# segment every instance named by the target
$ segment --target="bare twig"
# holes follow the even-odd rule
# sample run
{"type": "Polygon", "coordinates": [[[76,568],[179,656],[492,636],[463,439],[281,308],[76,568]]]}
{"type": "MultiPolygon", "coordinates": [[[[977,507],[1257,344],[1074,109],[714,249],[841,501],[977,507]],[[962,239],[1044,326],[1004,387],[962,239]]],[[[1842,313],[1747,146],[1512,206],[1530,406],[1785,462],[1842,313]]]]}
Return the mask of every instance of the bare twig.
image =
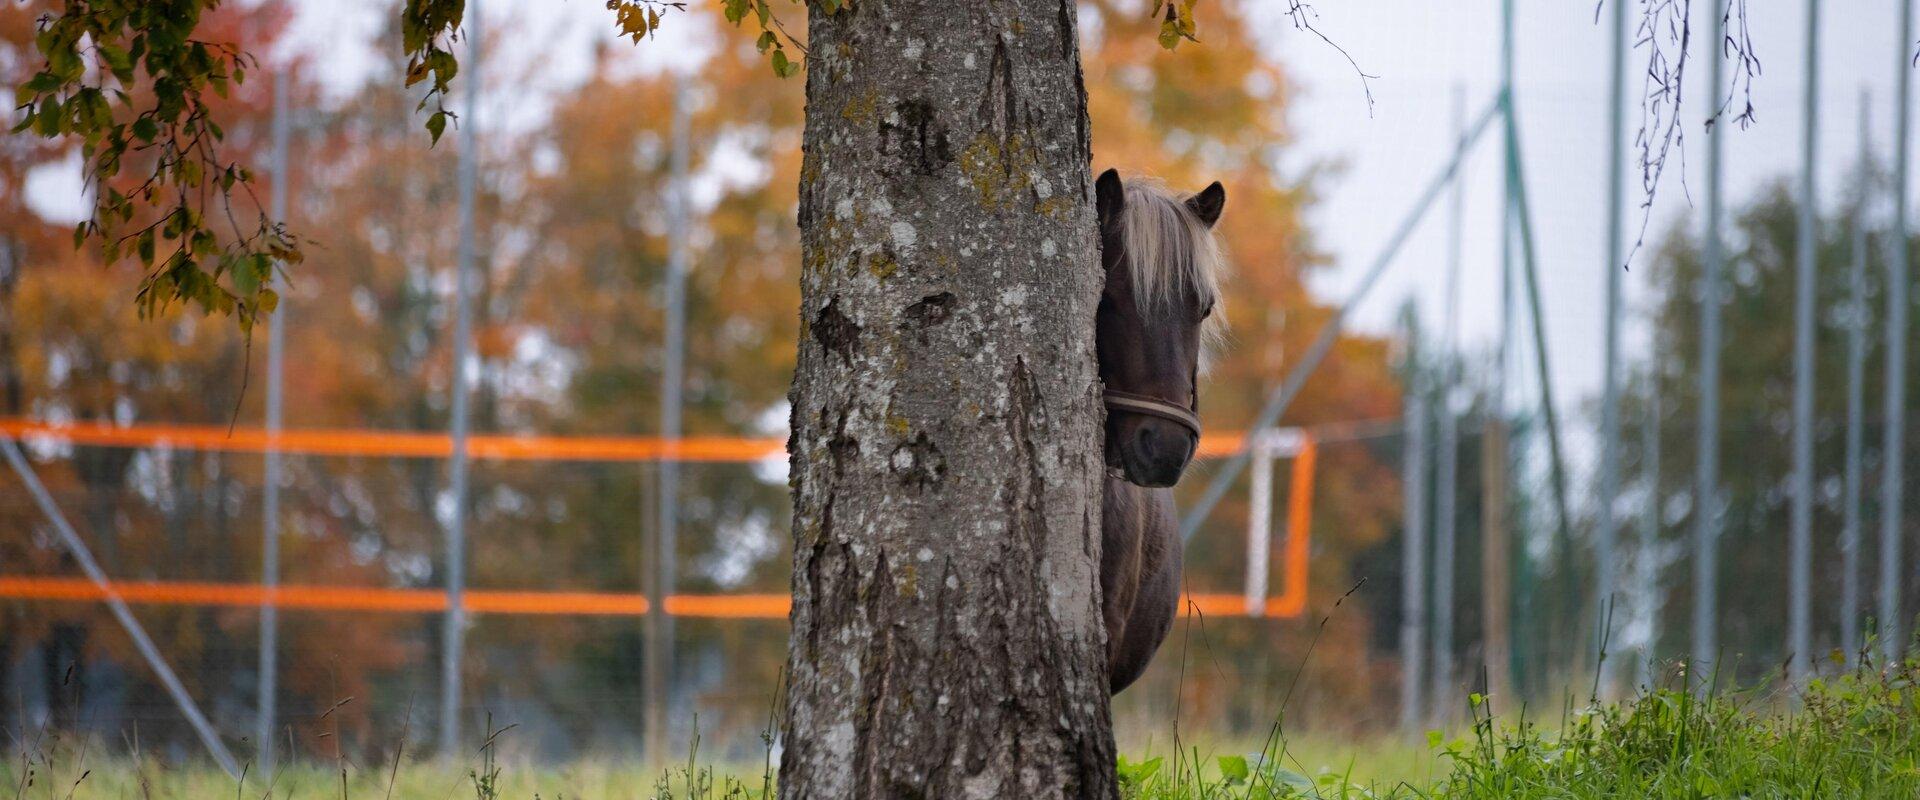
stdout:
{"type": "MultiPolygon", "coordinates": [[[[1651,219],[1653,203],[1671,158],[1678,156],[1681,190],[1691,204],[1685,176],[1685,131],[1681,116],[1692,35],[1690,16],[1693,0],[1639,0],[1641,7],[1633,48],[1645,51],[1646,63],[1640,100],[1641,124],[1634,140],[1640,153],[1642,223],[1628,256],[1628,263],[1643,245],[1651,219]]],[[[1737,67],[1724,95],[1712,88],[1715,102],[1702,125],[1710,131],[1738,100],[1739,108],[1732,120],[1743,129],[1757,120],[1751,86],[1762,70],[1750,33],[1747,0],[1715,0],[1714,12],[1722,15],[1725,37],[1714,45],[1713,57],[1730,59],[1737,67]]],[[[1596,5],[1596,18],[1604,0],[1596,5]]]]}
{"type": "Polygon", "coordinates": [[[1361,81],[1370,118],[1376,103],[1371,91],[1370,80],[1379,77],[1362,69],[1355,58],[1344,48],[1320,31],[1315,24],[1319,17],[1318,13],[1308,0],[1288,0],[1289,4],[1287,14],[1296,30],[1310,32],[1341,55],[1349,64],[1361,81]]]}

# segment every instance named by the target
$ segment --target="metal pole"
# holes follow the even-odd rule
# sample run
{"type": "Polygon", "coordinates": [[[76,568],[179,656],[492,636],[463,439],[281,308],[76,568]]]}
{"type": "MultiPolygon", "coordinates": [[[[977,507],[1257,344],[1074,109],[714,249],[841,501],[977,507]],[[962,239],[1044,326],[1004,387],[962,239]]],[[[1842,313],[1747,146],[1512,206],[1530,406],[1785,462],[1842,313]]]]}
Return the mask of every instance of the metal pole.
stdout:
{"type": "Polygon", "coordinates": [[[1811,668],[1810,649],[1810,611],[1813,438],[1816,243],[1817,227],[1816,162],[1819,64],[1819,0],[1807,0],[1805,87],[1802,126],[1801,193],[1796,242],[1796,263],[1792,467],[1789,542],[1789,633],[1788,676],[1794,687],[1804,686],[1811,668]]]}
{"type": "Polygon", "coordinates": [[[1571,574],[1571,560],[1567,555],[1572,541],[1570,512],[1568,506],[1563,451],[1561,446],[1545,330],[1529,201],[1523,176],[1519,136],[1512,102],[1513,96],[1509,93],[1507,118],[1508,134],[1508,178],[1514,215],[1519,227],[1519,243],[1522,256],[1521,263],[1532,335],[1535,366],[1540,378],[1540,404],[1549,447],[1549,471],[1561,542],[1562,568],[1571,574]]]}
{"type": "MultiPolygon", "coordinates": [[[[1501,225],[1501,310],[1498,346],[1498,363],[1495,370],[1495,415],[1504,418],[1509,362],[1511,357],[1509,335],[1513,315],[1512,268],[1512,243],[1514,239],[1513,186],[1511,181],[1513,150],[1506,142],[1502,144],[1503,173],[1501,225]]],[[[1503,117],[1503,137],[1510,140],[1515,135],[1515,126],[1511,124],[1512,105],[1514,36],[1513,32],[1514,0],[1502,0],[1499,107],[1503,117]]]]}
{"type": "Polygon", "coordinates": [[[1886,664],[1896,664],[1903,648],[1903,626],[1900,614],[1900,580],[1903,485],[1906,360],[1909,273],[1908,268],[1907,207],[1910,66],[1906,49],[1912,37],[1912,2],[1901,0],[1896,83],[1897,101],[1894,146],[1893,209],[1886,314],[1886,420],[1883,443],[1880,603],[1880,634],[1886,664]]]}
{"type": "Polygon", "coordinates": [[[469,410],[472,311],[471,286],[475,263],[475,186],[477,166],[477,97],[481,89],[481,17],[478,0],[469,0],[466,10],[469,45],[466,67],[468,81],[457,173],[459,230],[455,288],[456,317],[452,349],[451,449],[449,467],[451,505],[447,527],[446,562],[447,612],[443,624],[442,686],[439,752],[444,759],[454,756],[460,737],[461,667],[464,647],[465,518],[468,498],[467,445],[470,423],[469,410]]]}
{"type": "Polygon", "coordinates": [[[27,488],[42,512],[53,524],[67,549],[84,573],[101,591],[111,611],[130,637],[139,653],[153,671],[219,767],[237,782],[242,774],[239,765],[119,594],[114,588],[84,542],[74,530],[34,472],[13,438],[0,434],[0,451],[27,488]]]}
{"type": "Polygon", "coordinates": [[[1648,375],[1648,406],[1643,428],[1643,471],[1648,490],[1648,496],[1640,517],[1639,586],[1647,606],[1648,632],[1636,665],[1637,684],[1644,688],[1650,688],[1654,679],[1653,662],[1656,656],[1659,637],[1660,610],[1659,551],[1660,520],[1663,497],[1660,488],[1660,462],[1662,414],[1661,388],[1657,369],[1648,375]]]}
{"type": "MultiPolygon", "coordinates": [[[[1308,349],[1279,385],[1273,387],[1249,430],[1260,430],[1272,427],[1337,340],[1351,311],[1369,292],[1440,192],[1452,179],[1467,151],[1489,126],[1501,106],[1496,98],[1478,117],[1466,136],[1461,139],[1446,167],[1430,181],[1363,276],[1351,295],[1326,323],[1308,349]]],[[[1190,541],[1200,525],[1248,463],[1251,443],[1244,443],[1215,474],[1198,501],[1181,521],[1182,542],[1190,541]]]]}
{"type": "MultiPolygon", "coordinates": [[[[1705,690],[1716,648],[1717,545],[1720,510],[1719,477],[1719,422],[1722,254],[1720,236],[1723,135],[1724,121],[1716,116],[1705,132],[1708,144],[1706,217],[1702,284],[1701,337],[1694,501],[1694,561],[1693,650],[1689,673],[1695,686],[1705,690]]],[[[1717,105],[1724,82],[1724,60],[1718,47],[1725,37],[1725,14],[1716,3],[1712,13],[1709,100],[1717,105]]]]}
{"type": "MultiPolygon", "coordinates": [[[[277,440],[283,424],[283,401],[285,328],[288,310],[284,296],[269,324],[265,421],[269,441],[273,444],[264,455],[262,583],[270,599],[279,582],[280,489],[283,463],[277,440]]],[[[260,606],[260,627],[259,677],[255,737],[256,758],[260,772],[271,773],[273,762],[273,746],[277,692],[277,657],[278,607],[269,600],[260,606]]],[[[290,96],[288,68],[283,67],[275,71],[274,84],[275,109],[272,124],[272,138],[274,179],[270,196],[270,215],[277,223],[286,220],[289,175],[290,96]]]]}
{"type": "MultiPolygon", "coordinates": [[[[1432,681],[1435,704],[1450,691],[1452,682],[1457,513],[1456,509],[1458,443],[1457,416],[1451,402],[1458,379],[1457,328],[1459,285],[1462,263],[1464,184],[1457,177],[1450,185],[1448,202],[1446,272],[1439,388],[1436,392],[1438,417],[1433,556],[1433,586],[1432,681]]],[[[1455,138],[1464,134],[1465,90],[1457,81],[1453,87],[1452,118],[1455,138]]]]}
{"type": "Polygon", "coordinates": [[[1601,419],[1595,554],[1595,658],[1597,678],[1603,691],[1611,691],[1612,683],[1606,650],[1612,632],[1609,627],[1617,590],[1617,498],[1619,478],[1620,414],[1618,391],[1621,285],[1624,268],[1622,238],[1626,141],[1624,125],[1626,66],[1626,0],[1612,2],[1612,49],[1610,61],[1609,131],[1606,216],[1605,309],[1601,419]]]}
{"type": "Polygon", "coordinates": [[[1422,714],[1420,695],[1422,679],[1421,669],[1425,613],[1426,485],[1426,408],[1418,345],[1420,335],[1413,305],[1409,302],[1405,314],[1405,382],[1403,460],[1402,617],[1400,635],[1400,654],[1402,663],[1401,722],[1403,729],[1412,732],[1420,725],[1422,714]]]}
{"type": "MultiPolygon", "coordinates": [[[[665,336],[661,382],[660,435],[671,444],[681,435],[685,284],[688,267],[689,194],[687,181],[689,141],[688,100],[683,83],[676,83],[673,97],[671,179],[669,198],[669,260],[665,283],[665,336]]],[[[678,454],[670,451],[659,463],[658,543],[656,588],[662,600],[674,590],[677,531],[678,454]]],[[[664,762],[665,730],[671,687],[672,622],[663,606],[651,620],[657,628],[647,655],[655,750],[649,757],[664,762]]]]}
{"type": "Polygon", "coordinates": [[[1869,94],[1863,86],[1860,96],[1859,119],[1860,172],[1861,192],[1854,212],[1851,252],[1847,355],[1848,372],[1845,447],[1844,499],[1841,546],[1843,565],[1840,623],[1843,654],[1849,669],[1855,667],[1859,658],[1860,561],[1863,485],[1864,382],[1868,317],[1866,290],[1866,266],[1869,245],[1867,219],[1869,211],[1872,178],[1870,157],[1869,94]]]}
{"type": "Polygon", "coordinates": [[[1250,484],[1250,505],[1246,549],[1245,599],[1248,615],[1263,616],[1269,585],[1272,493],[1274,449],[1270,432],[1262,431],[1251,434],[1257,438],[1251,463],[1250,484]]]}
{"type": "MultiPolygon", "coordinates": [[[[1510,171],[1503,166],[1500,236],[1500,312],[1492,386],[1482,434],[1482,611],[1486,621],[1482,658],[1489,695],[1510,699],[1514,694],[1511,625],[1512,602],[1508,515],[1509,466],[1510,450],[1507,432],[1507,393],[1513,308],[1512,273],[1513,224],[1512,185],[1503,177],[1510,171]]],[[[1508,102],[1513,81],[1513,2],[1502,0],[1502,11],[1499,103],[1503,114],[1508,113],[1508,102]]],[[[1503,147],[1502,162],[1512,157],[1511,149],[1503,147]]],[[[1445,714],[1436,714],[1439,722],[1448,719],[1445,714]]],[[[1510,127],[1503,131],[1504,137],[1513,135],[1510,127]]]]}

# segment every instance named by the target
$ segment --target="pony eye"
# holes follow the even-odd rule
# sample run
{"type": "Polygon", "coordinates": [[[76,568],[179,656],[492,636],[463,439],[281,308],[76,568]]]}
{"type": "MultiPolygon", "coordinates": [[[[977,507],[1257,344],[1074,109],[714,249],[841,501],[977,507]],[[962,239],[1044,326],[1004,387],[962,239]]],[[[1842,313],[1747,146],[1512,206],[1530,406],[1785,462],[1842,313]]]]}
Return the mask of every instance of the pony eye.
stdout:
{"type": "Polygon", "coordinates": [[[1200,320],[1207,320],[1213,313],[1215,309],[1215,301],[1209,300],[1207,304],[1200,314],[1200,320]]]}

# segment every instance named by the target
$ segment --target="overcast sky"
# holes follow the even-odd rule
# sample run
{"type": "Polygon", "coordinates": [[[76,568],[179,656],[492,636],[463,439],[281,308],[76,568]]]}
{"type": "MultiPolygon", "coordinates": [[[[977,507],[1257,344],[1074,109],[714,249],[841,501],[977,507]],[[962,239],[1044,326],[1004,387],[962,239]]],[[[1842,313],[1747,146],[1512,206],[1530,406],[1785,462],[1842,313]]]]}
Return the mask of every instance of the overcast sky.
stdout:
{"type": "MultiPolygon", "coordinates": [[[[1298,138],[1291,169],[1336,162],[1343,168],[1322,182],[1322,201],[1311,212],[1312,229],[1336,265],[1315,288],[1330,302],[1345,296],[1429,176],[1442,167],[1451,147],[1452,92],[1458,85],[1476,110],[1495,92],[1499,57],[1500,0],[1345,0],[1317,3],[1318,26],[1370,73],[1374,105],[1369,109],[1359,79],[1340,52],[1286,23],[1281,0],[1252,2],[1268,52],[1283,60],[1300,90],[1290,113],[1298,138]]],[[[1593,394],[1599,385],[1603,312],[1609,25],[1591,1],[1518,0],[1516,18],[1516,81],[1527,179],[1534,204],[1547,330],[1556,386],[1569,405],[1593,394]]],[[[1840,181],[1856,158],[1858,95],[1863,86],[1873,94],[1872,129],[1880,158],[1890,157],[1894,71],[1910,54],[1897,33],[1897,1],[1829,3],[1821,34],[1820,190],[1828,208],[1839,201],[1840,181]]],[[[1751,33],[1765,71],[1753,87],[1759,122],[1746,130],[1728,129],[1725,167],[1728,204],[1736,204],[1769,180],[1796,175],[1798,168],[1807,17],[1804,2],[1751,3],[1751,33]]],[[[611,38],[611,18],[601,3],[587,0],[484,0],[487,18],[512,19],[491,55],[513,71],[537,57],[556,86],[575,80],[585,71],[590,42],[611,38]]],[[[1486,346],[1498,329],[1499,139],[1486,138],[1465,172],[1464,274],[1460,323],[1467,346],[1486,346]]],[[[1418,296],[1427,319],[1439,321],[1444,270],[1445,205],[1436,207],[1359,312],[1360,327],[1385,331],[1403,299],[1418,296]]],[[[376,56],[365,44],[389,12],[385,2],[308,0],[296,33],[300,48],[326,50],[335,86],[350,87],[376,56]]],[[[1697,2],[1686,177],[1697,201],[1704,186],[1704,93],[1709,2],[1697,2]]],[[[711,48],[715,33],[678,16],[661,36],[629,56],[633,68],[686,67],[711,48]]],[[[1699,224],[1675,173],[1662,188],[1649,231],[1650,241],[1676,224],[1699,224]]],[[[1629,274],[1628,354],[1635,358],[1646,349],[1638,273],[1629,274]]],[[[507,115],[535,119],[543,106],[538,93],[493,99],[507,115]]],[[[1633,235],[1640,217],[1637,174],[1629,174],[1627,236],[1633,235]]],[[[1629,53],[1629,101],[1638,92],[1641,52],[1629,53]]],[[[1630,138],[1639,123],[1632,105],[1625,118],[1630,138]]]]}
{"type": "MultiPolygon", "coordinates": [[[[1252,0],[1267,51],[1283,60],[1298,88],[1290,116],[1299,140],[1288,168],[1296,172],[1333,162],[1342,166],[1320,183],[1322,200],[1310,212],[1312,230],[1335,263],[1315,289],[1330,302],[1344,298],[1430,175],[1442,167],[1451,147],[1451,97],[1457,85],[1475,110],[1496,90],[1500,0],[1342,0],[1317,4],[1318,26],[1372,75],[1370,109],[1359,79],[1341,52],[1286,23],[1281,0],[1252,0]]],[[[1608,27],[1591,2],[1524,0],[1517,14],[1516,76],[1525,169],[1535,210],[1548,334],[1555,382],[1568,411],[1598,390],[1603,320],[1608,27]]],[[[1897,1],[1861,1],[1829,5],[1822,32],[1819,187],[1828,209],[1839,201],[1840,179],[1856,158],[1858,94],[1863,86],[1873,93],[1872,130],[1880,158],[1890,156],[1893,74],[1907,58],[1897,32],[1897,1]]],[[[488,93],[482,111],[491,123],[534,124],[555,91],[584,76],[594,43],[612,39],[612,16],[598,0],[484,0],[491,74],[540,74],[529,91],[488,93]]],[[[1801,96],[1805,80],[1805,3],[1751,3],[1752,35],[1765,71],[1753,87],[1759,122],[1748,130],[1729,129],[1726,155],[1727,201],[1735,206],[1766,181],[1794,175],[1798,169],[1801,96]]],[[[1497,137],[1486,138],[1467,167],[1463,234],[1465,261],[1460,326],[1466,346],[1485,348],[1498,328],[1497,247],[1500,174],[1497,137]]],[[[379,0],[302,0],[291,47],[316,55],[328,85],[343,97],[389,54],[372,50],[371,40],[393,11],[379,0]]],[[[1357,315],[1361,329],[1388,330],[1403,299],[1417,297],[1428,320],[1440,319],[1446,218],[1444,202],[1434,209],[1357,315]]],[[[656,41],[616,47],[628,69],[685,68],[697,63],[720,36],[692,17],[674,16],[656,41]]],[[[1702,188],[1705,52],[1708,2],[1695,2],[1695,30],[1686,178],[1696,200],[1702,188]]],[[[1648,235],[1651,242],[1674,224],[1699,224],[1675,173],[1662,188],[1648,235]]],[[[1642,272],[1629,273],[1628,357],[1637,359],[1647,348],[1638,300],[1642,272]]],[[[1639,223],[1637,175],[1628,179],[1628,236],[1639,223]]],[[[1637,89],[1641,53],[1629,54],[1630,98],[1637,89]]],[[[1630,134],[1639,124],[1631,105],[1625,121],[1630,134]]]]}
{"type": "MultiPolygon", "coordinates": [[[[1482,106],[1498,87],[1499,0],[1435,3],[1416,0],[1358,0],[1318,4],[1321,28],[1371,73],[1376,104],[1370,116],[1352,69],[1340,54],[1287,26],[1267,31],[1302,92],[1292,111],[1303,159],[1337,159],[1346,166],[1311,214],[1312,228],[1335,257],[1338,268],[1318,287],[1327,298],[1343,297],[1426,179],[1444,164],[1452,139],[1449,126],[1452,86],[1463,85],[1472,107],[1482,106]]],[[[1594,2],[1526,0],[1516,15],[1516,79],[1525,169],[1535,210],[1546,322],[1557,387],[1572,402],[1598,391],[1602,352],[1610,23],[1596,20],[1594,2]]],[[[1912,54],[1897,32],[1897,1],[1827,3],[1821,33],[1818,190],[1828,211],[1840,201],[1841,180],[1857,159],[1859,91],[1872,91],[1872,132],[1882,164],[1890,162],[1895,71],[1912,54]]],[[[1734,207],[1771,179],[1798,178],[1806,66],[1806,3],[1751,3],[1751,34],[1764,71],[1753,87],[1759,122],[1746,130],[1728,127],[1724,166],[1727,203],[1734,207]]],[[[1490,138],[1477,149],[1468,174],[1464,236],[1465,268],[1461,322],[1468,341],[1488,342],[1498,328],[1499,140],[1490,138]]],[[[1438,319],[1444,271],[1445,205],[1430,217],[1360,314],[1363,324],[1376,330],[1390,324],[1402,298],[1419,296],[1428,319],[1438,319]]],[[[1703,199],[1706,136],[1700,135],[1707,67],[1705,49],[1696,48],[1689,91],[1687,177],[1695,201],[1703,199]]],[[[1650,243],[1676,224],[1701,224],[1699,209],[1689,207],[1676,175],[1662,188],[1648,235],[1650,243]]],[[[1628,315],[1628,358],[1639,358],[1648,349],[1638,303],[1628,315]]],[[[1629,154],[1627,236],[1639,222],[1638,177],[1629,154]]],[[[1695,46],[1707,41],[1710,2],[1695,2],[1695,46]]],[[[1636,92],[1645,57],[1637,51],[1628,55],[1629,91],[1636,92]]],[[[1628,275],[1629,302],[1640,295],[1640,272],[1628,275]]],[[[1638,127],[1637,109],[1628,106],[1628,140],[1638,127]]]]}

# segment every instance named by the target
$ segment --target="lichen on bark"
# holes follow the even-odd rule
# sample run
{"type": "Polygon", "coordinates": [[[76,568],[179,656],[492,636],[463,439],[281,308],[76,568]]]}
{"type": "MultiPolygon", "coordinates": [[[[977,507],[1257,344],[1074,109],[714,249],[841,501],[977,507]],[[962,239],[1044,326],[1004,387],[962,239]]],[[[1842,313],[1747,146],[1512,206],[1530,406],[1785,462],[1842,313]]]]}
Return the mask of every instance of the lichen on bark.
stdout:
{"type": "Polygon", "coordinates": [[[1099,410],[1092,333],[1099,281],[1075,8],[1063,0],[868,0],[831,14],[813,7],[800,206],[803,247],[802,335],[793,392],[794,609],[780,786],[783,797],[1116,797],[1102,626],[1097,612],[1100,498],[1099,410]]]}

